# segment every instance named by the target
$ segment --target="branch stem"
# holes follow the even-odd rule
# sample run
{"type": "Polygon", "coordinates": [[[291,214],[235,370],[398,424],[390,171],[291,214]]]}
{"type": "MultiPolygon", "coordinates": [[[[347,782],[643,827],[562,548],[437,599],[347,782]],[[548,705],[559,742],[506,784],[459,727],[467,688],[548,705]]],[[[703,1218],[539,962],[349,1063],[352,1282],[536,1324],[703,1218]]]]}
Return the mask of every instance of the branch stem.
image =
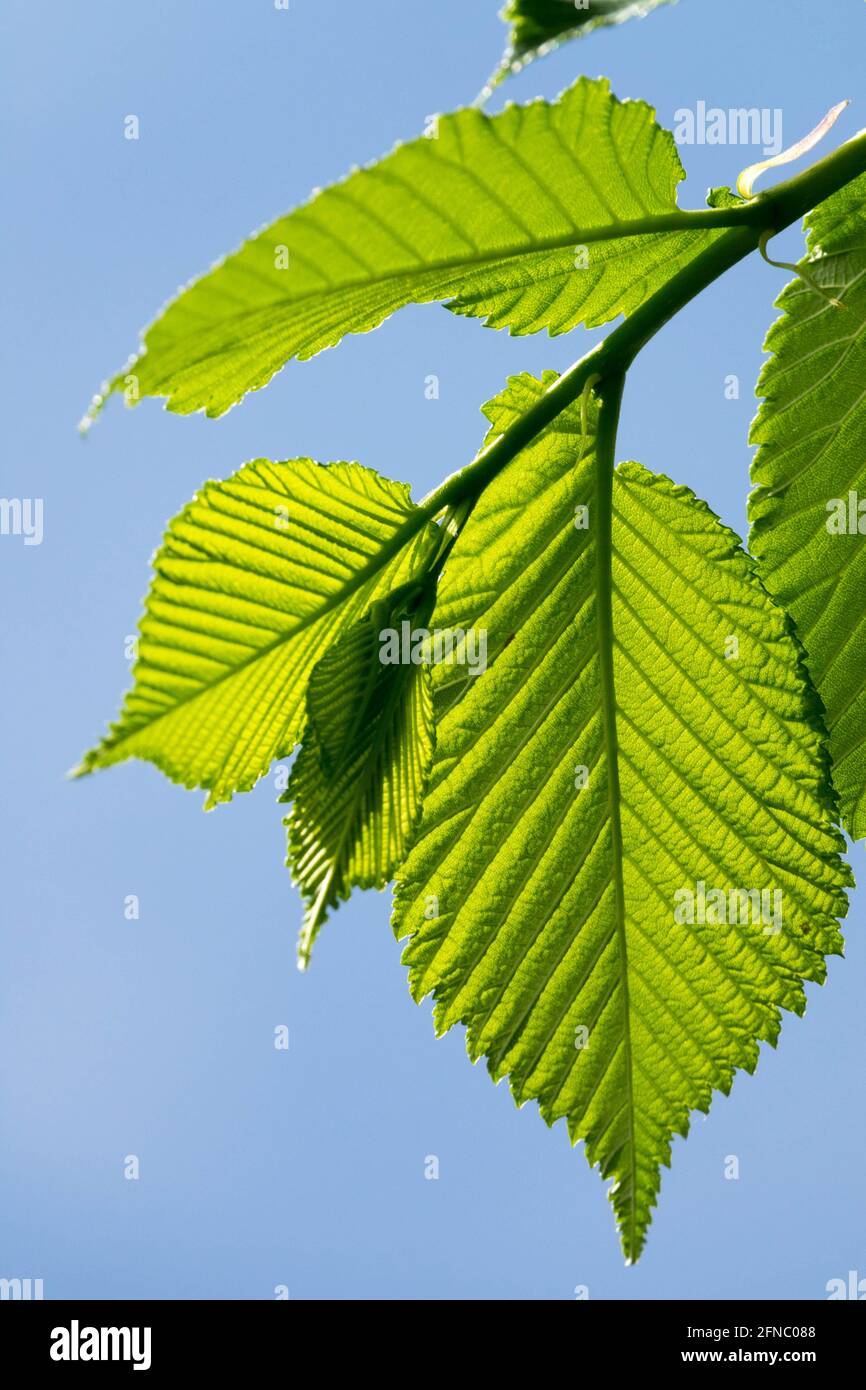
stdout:
{"type": "MultiPolygon", "coordinates": [[[[605,381],[624,375],[639,352],[671,318],[728,270],[758,248],[766,232],[777,234],[866,170],[866,130],[809,169],[736,208],[715,210],[726,214],[713,222],[728,228],[596,346],[564,372],[542,397],[504,432],[480,450],[474,460],[429,493],[377,553],[350,581],[340,597],[360,587],[428,523],[435,520],[447,509],[459,528],[486,487],[537,435],[582,394],[590,377],[599,378],[594,389],[603,396],[605,381]],[[469,504],[458,512],[459,503],[469,504]]],[[[677,213],[673,217],[695,219],[695,213],[677,213]]]]}
{"type": "Polygon", "coordinates": [[[582,394],[589,376],[596,375],[601,379],[625,372],[643,347],[678,312],[728,270],[757,248],[766,232],[778,233],[866,170],[866,130],[809,169],[766,192],[741,207],[725,210],[733,215],[728,230],[676,274],[604,340],[565,371],[536,404],[480,452],[470,464],[450,477],[421,503],[425,520],[436,515],[446,506],[479,493],[533,439],[582,394]]]}

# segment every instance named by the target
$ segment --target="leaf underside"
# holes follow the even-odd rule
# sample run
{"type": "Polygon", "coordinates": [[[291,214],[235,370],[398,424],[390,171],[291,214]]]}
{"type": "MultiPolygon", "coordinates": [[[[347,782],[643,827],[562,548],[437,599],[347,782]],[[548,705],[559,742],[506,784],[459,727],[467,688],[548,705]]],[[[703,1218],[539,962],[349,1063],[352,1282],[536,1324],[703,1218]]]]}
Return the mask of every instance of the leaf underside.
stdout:
{"type": "Polygon", "coordinates": [[[866,500],[866,177],[862,176],[807,217],[810,259],[804,263],[809,275],[846,306],[841,312],[800,279],[787,286],[777,302],[783,313],[770,330],[764,346],[772,355],[762,369],[756,393],[764,398],[749,437],[758,447],[751,472],[756,488],[750,500],[750,548],[760,563],[763,582],[794,619],[807,654],[809,670],[825,706],[836,783],[845,825],[854,839],[866,835],[866,505],[859,528],[859,503],[866,500]]]}
{"type": "Polygon", "coordinates": [[[142,617],[133,684],[117,720],[97,748],[86,755],[79,770],[85,772],[133,757],[149,759],[176,782],[209,790],[208,806],[250,789],[275,759],[289,755],[303,729],[307,683],[313,668],[333,641],[360,619],[372,602],[424,571],[438,543],[439,529],[429,524],[392,557],[384,550],[414,510],[407,488],[355,463],[318,464],[306,458],[283,462],[252,461],[224,482],[209,482],[170,525],[154,563],[155,575],[142,617]]]}
{"type": "Polygon", "coordinates": [[[302,745],[282,801],[294,803],[287,819],[290,868],[307,905],[299,948],[299,965],[306,967],[315,937],[329,910],[348,897],[352,887],[384,888],[405,856],[418,821],[433,755],[434,733],[431,676],[427,664],[382,664],[379,631],[400,628],[404,613],[384,600],[333,645],[312,672],[307,695],[307,720],[302,745]]]}
{"type": "Polygon", "coordinates": [[[131,372],[140,396],[164,396],[170,410],[220,415],[250,391],[263,387],[290,358],[305,359],[338,343],[345,334],[368,332],[405,304],[445,300],[455,313],[479,317],[488,325],[518,333],[562,333],[582,323],[593,327],[630,312],[722,232],[703,228],[590,241],[587,263],[576,268],[575,248],[598,232],[613,233],[621,223],[673,212],[683,171],[672,135],[658,126],[648,104],[616,101],[606,80],[580,79],[553,104],[540,100],[489,117],[472,108],[439,118],[435,138],[419,138],[312,198],[309,203],[268,226],[179,295],[144,334],[143,355],[116,377],[111,389],[122,389],[131,372]]]}
{"type": "MultiPolygon", "coordinates": [[[[572,1140],[584,1139],[588,1159],[613,1181],[611,1195],[627,1259],[639,1256],[674,1133],[687,1134],[691,1109],[707,1110],[714,1088],[727,1093],[736,1068],[754,1069],[760,1040],[776,1041],[781,1009],[804,1010],[804,981],[824,979],[824,953],[838,952],[848,870],[842,861],[821,719],[787,621],[766,595],[737,539],[690,491],[629,462],[614,473],[611,555],[593,531],[596,505],[592,440],[581,459],[580,411],[572,407],[489,486],[473,511],[442,576],[434,623],[489,629],[491,643],[510,633],[494,662],[442,719],[417,842],[398,878],[394,917],[417,1000],[433,991],[438,1032],[462,1021],[472,1059],[484,1055],[495,1080],[507,1075],[517,1104],[534,1098],[548,1124],[565,1117],[572,1140]],[[782,930],[772,928],[776,898],[768,897],[766,916],[740,895],[724,913],[749,921],[675,923],[678,890],[693,890],[696,916],[700,883],[710,889],[781,891],[782,930]],[[604,689],[598,583],[613,583],[613,690],[604,689]],[[589,507],[589,530],[574,528],[575,505],[589,507]]],[[[497,433],[537,399],[543,383],[517,377],[487,411],[497,433]]]]}
{"type": "Polygon", "coordinates": [[[671,3],[671,0],[592,0],[586,8],[580,8],[571,0],[508,0],[501,14],[502,20],[511,25],[509,43],[500,69],[493,80],[494,85],[510,74],[517,72],[533,59],[543,56],[569,39],[586,36],[596,29],[646,15],[663,3],[671,3]]]}

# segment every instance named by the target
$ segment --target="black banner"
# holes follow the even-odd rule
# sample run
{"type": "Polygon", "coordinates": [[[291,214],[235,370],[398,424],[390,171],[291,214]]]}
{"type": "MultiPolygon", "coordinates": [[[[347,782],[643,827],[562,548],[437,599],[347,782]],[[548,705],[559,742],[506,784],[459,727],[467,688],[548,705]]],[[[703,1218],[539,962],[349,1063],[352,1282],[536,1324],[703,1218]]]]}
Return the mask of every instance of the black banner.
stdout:
{"type": "MultiPolygon", "coordinates": [[[[147,1302],[25,1301],[0,1302],[0,1327],[4,1364],[56,1377],[99,1376],[100,1370],[157,1378],[162,1374],[188,1370],[218,1377],[271,1363],[289,1374],[300,1337],[307,1345],[304,1361],[319,1340],[313,1305],[305,1302],[147,1302]]],[[[571,1344],[575,1368],[587,1357],[586,1367],[608,1358],[611,1370],[692,1368],[699,1374],[706,1368],[807,1366],[823,1376],[844,1368],[856,1375],[864,1329],[863,1314],[840,1299],[817,1302],[687,1302],[574,1301],[559,1309],[545,1305],[554,1334],[593,1339],[571,1344]]],[[[361,1371],[375,1313],[370,1303],[364,1304],[363,1338],[345,1338],[345,1320],[353,1321],[353,1303],[328,1305],[323,1326],[327,1360],[340,1346],[361,1371]]],[[[502,1330],[489,1312],[475,1330],[477,1354],[488,1365],[503,1344],[502,1330]]],[[[408,1330],[406,1323],[388,1320],[387,1342],[398,1353],[408,1330]]],[[[435,1359],[437,1334],[424,1333],[413,1325],[435,1359]]],[[[531,1323],[524,1329],[529,1350],[533,1333],[531,1323]]],[[[506,1342],[513,1343],[513,1323],[506,1342]]]]}

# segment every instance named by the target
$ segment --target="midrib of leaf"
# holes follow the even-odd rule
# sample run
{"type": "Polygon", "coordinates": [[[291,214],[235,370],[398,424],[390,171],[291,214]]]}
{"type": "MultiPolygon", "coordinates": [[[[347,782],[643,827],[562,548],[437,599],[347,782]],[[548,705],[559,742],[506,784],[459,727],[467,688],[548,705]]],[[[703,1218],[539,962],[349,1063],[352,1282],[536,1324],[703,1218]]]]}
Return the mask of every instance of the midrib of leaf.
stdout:
{"type": "Polygon", "coordinates": [[[627,1249],[629,1260],[636,1247],[636,1223],[638,1178],[636,1158],[635,1109],[625,898],[623,871],[623,840],[621,823],[617,713],[614,668],[613,582],[612,563],[613,483],[617,427],[625,377],[621,376],[609,378],[602,393],[596,441],[596,533],[595,537],[596,597],[600,698],[607,779],[612,865],[623,1021],[623,1044],[627,1090],[625,1101],[628,1114],[629,1151],[630,1213],[627,1249]]]}
{"type": "MultiPolygon", "coordinates": [[[[552,334],[567,331],[585,314],[589,325],[633,312],[660,282],[714,241],[724,227],[749,224],[760,212],[749,204],[689,210],[676,207],[676,187],[683,175],[673,140],[643,103],[617,103],[606,82],[581,79],[555,103],[529,103],[525,130],[521,107],[489,118],[468,110],[444,117],[441,143],[422,138],[403,145],[262,229],[188,285],[146,330],[138,358],[141,396],[167,395],[172,410],[220,415],[249,391],[260,389],[289,359],[305,360],[351,334],[370,331],[405,304],[443,300],[452,311],[520,334],[546,327],[552,334]],[[578,243],[603,243],[584,284],[573,276],[570,252],[578,243]],[[268,243],[284,240],[300,274],[285,281],[268,264],[268,243]]],[[[85,418],[94,419],[104,402],[100,394],[85,418]]],[[[118,391],[130,364],[110,383],[118,391]]]]}
{"type": "MultiPolygon", "coordinates": [[[[227,315],[220,322],[224,324],[247,321],[280,305],[300,306],[309,300],[320,300],[330,291],[340,294],[429,277],[434,279],[443,272],[507,265],[550,251],[570,249],[576,244],[598,242],[680,232],[724,230],[732,226],[748,224],[754,219],[745,209],[738,207],[734,209],[681,209],[668,213],[646,213],[643,217],[618,221],[614,217],[608,224],[585,228],[572,224],[567,234],[534,239],[531,245],[505,246],[490,254],[470,254],[426,261],[419,257],[417,272],[408,267],[380,274],[365,273],[363,277],[336,281],[323,275],[323,285],[294,295],[279,295],[250,309],[227,315]]],[[[187,351],[183,360],[191,362],[197,359],[187,351]]],[[[324,235],[334,238],[330,229],[322,229],[324,235]]],[[[126,367],[120,375],[124,377],[130,368],[126,367]]],[[[632,181],[624,178],[633,192],[632,181]]],[[[359,261],[357,251],[350,253],[359,261]]]]}
{"type": "Polygon", "coordinates": [[[225,681],[232,679],[249,667],[257,664],[279,648],[292,641],[304,630],[315,625],[336,608],[340,606],[380,571],[421,528],[430,515],[428,508],[423,517],[417,516],[424,508],[419,507],[381,548],[377,555],[347,580],[341,589],[331,595],[314,610],[302,617],[295,626],[282,633],[273,642],[253,651],[251,655],[212,680],[206,686],[178,700],[147,721],[148,727],[153,727],[163,719],[175,715],[179,709],[209,695],[225,681]]]}

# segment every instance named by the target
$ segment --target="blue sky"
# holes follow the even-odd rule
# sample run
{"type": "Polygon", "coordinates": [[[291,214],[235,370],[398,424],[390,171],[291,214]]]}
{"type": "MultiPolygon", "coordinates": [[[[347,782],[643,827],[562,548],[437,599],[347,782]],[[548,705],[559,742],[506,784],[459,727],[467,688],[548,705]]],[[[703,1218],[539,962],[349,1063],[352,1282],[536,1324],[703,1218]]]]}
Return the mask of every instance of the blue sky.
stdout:
{"type": "MultiPolygon", "coordinates": [[[[781,1043],[676,1145],[646,1253],[635,1269],[624,1269],[602,1183],[581,1154],[467,1062],[461,1032],[434,1040],[428,1006],[410,1002],[384,894],[359,895],[324,929],[307,976],[293,966],[300,907],[282,864],[283,832],[272,779],[215,813],[141,763],[70,784],[63,775],[113,714],[129,677],[124,638],[135,630],[152,553],[166,521],[201,483],[257,456],[356,459],[412,484],[417,497],[472,456],[485,430],[478,408],[516,371],[567,367],[598,335],[512,339],[433,306],[404,311],[376,332],[286,372],[219,422],[170,416],[151,400],[129,413],[115,401],[84,443],[74,428],[94,390],[137,344],[137,333],[175,288],[309,192],[422,130],[428,115],[471,101],[502,47],[497,1],[293,0],[287,13],[268,0],[153,0],[142,6],[6,0],[1,50],[8,251],[5,297],[3,496],[44,498],[43,544],[2,536],[3,815],[0,1201],[0,1277],[43,1277],[46,1296],[270,1298],[281,1284],[296,1298],[572,1298],[578,1284],[596,1298],[822,1297],[828,1279],[866,1272],[863,1075],[866,983],[863,897],[854,895],[845,961],[832,960],[825,989],[810,988],[806,1019],[786,1018],[781,1043]],[[139,116],[140,140],[123,139],[126,115],[139,116]],[[278,1024],[290,1028],[288,1052],[272,1046],[278,1024]],[[139,1156],[140,1180],[123,1178],[128,1154],[139,1156]],[[424,1180],[426,1156],[439,1157],[439,1181],[424,1180]],[[440,399],[425,399],[428,374],[440,376],[440,399]],[[129,894],[141,901],[138,921],[123,917],[129,894]],[[739,1181],[723,1178],[730,1154],[740,1159],[739,1181]]],[[[861,0],[816,7],[804,0],[684,0],[644,21],[570,45],[521,74],[495,101],[555,95],[579,73],[609,75],[616,94],[651,100],[664,124],[695,105],[781,109],[788,144],[842,97],[854,98],[831,143],[866,124],[861,74],[866,14],[861,0]]],[[[618,452],[690,485],[742,534],[750,452],[746,440],[763,337],[786,275],[752,259],[692,306],[649,347],[629,379],[618,452]],[[740,377],[740,399],[725,399],[728,376],[740,377]]],[[[753,147],[684,146],[686,207],[760,156],[753,147]]],[[[798,233],[786,233],[772,254],[797,256],[798,233]]]]}

